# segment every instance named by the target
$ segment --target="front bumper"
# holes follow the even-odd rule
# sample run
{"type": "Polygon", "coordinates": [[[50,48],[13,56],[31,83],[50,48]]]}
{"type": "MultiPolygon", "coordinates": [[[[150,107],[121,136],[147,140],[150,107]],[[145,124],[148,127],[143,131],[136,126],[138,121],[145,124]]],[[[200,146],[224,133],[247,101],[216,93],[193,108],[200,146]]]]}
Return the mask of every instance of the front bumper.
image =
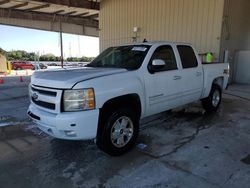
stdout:
{"type": "Polygon", "coordinates": [[[99,110],[93,110],[77,112],[68,112],[58,113],[58,114],[45,111],[41,109],[36,107],[34,104],[30,104],[28,111],[29,116],[37,125],[39,129],[48,134],[52,136],[60,139],[75,140],[87,140],[96,138],[98,124],[99,110]]]}

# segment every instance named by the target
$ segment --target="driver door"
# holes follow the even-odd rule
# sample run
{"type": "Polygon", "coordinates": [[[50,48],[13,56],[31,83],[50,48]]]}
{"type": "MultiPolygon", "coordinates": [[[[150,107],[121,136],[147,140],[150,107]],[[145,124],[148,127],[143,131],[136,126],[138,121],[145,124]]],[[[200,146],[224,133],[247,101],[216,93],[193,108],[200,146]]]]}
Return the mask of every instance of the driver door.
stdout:
{"type": "Polygon", "coordinates": [[[175,53],[171,45],[163,45],[156,48],[149,62],[148,67],[148,71],[145,76],[145,83],[147,98],[147,109],[146,116],[151,115],[162,112],[180,105],[182,104],[181,96],[182,90],[181,79],[178,62],[177,64],[175,53]],[[153,60],[162,60],[165,62],[165,66],[162,66],[155,69],[152,65],[153,60]]]}

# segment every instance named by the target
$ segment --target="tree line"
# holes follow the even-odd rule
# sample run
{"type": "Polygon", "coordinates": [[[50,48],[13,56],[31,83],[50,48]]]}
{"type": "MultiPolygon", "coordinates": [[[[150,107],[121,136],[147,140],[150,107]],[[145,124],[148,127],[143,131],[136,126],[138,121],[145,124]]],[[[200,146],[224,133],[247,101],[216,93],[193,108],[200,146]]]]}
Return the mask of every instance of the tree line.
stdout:
{"type": "MultiPolygon", "coordinates": [[[[3,50],[1,47],[0,49],[0,53],[6,56],[7,60],[10,61],[16,60],[29,61],[60,61],[60,57],[53,54],[45,54],[40,56],[37,54],[33,52],[27,52],[23,50],[18,50],[8,51],[10,52],[3,50]]],[[[65,60],[69,62],[89,62],[93,60],[95,58],[93,57],[86,57],[84,56],[79,58],[77,57],[69,57],[63,60],[65,60]]]]}

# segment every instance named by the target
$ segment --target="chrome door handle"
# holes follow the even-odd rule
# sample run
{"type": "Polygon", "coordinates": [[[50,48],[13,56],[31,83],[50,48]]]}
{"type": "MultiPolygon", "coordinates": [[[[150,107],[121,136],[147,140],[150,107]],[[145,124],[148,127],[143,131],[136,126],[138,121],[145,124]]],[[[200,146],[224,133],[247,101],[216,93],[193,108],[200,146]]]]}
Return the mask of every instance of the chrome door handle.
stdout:
{"type": "Polygon", "coordinates": [[[196,75],[197,77],[202,75],[202,73],[200,72],[196,72],[196,75]]]}
{"type": "Polygon", "coordinates": [[[179,80],[183,77],[179,76],[175,76],[174,75],[173,80],[179,80]]]}

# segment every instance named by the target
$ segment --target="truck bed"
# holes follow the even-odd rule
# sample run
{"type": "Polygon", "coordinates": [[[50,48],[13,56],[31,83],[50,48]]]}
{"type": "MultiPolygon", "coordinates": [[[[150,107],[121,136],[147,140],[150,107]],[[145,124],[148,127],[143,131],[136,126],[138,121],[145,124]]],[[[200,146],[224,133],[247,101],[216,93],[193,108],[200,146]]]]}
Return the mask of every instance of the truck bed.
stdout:
{"type": "Polygon", "coordinates": [[[201,63],[203,64],[204,80],[204,86],[205,90],[203,94],[203,97],[207,97],[209,94],[212,84],[214,80],[214,78],[219,78],[221,79],[221,83],[222,89],[223,91],[226,87],[228,82],[228,76],[226,72],[224,71],[229,69],[229,64],[225,63],[217,62],[213,62],[211,63],[201,63]]]}

